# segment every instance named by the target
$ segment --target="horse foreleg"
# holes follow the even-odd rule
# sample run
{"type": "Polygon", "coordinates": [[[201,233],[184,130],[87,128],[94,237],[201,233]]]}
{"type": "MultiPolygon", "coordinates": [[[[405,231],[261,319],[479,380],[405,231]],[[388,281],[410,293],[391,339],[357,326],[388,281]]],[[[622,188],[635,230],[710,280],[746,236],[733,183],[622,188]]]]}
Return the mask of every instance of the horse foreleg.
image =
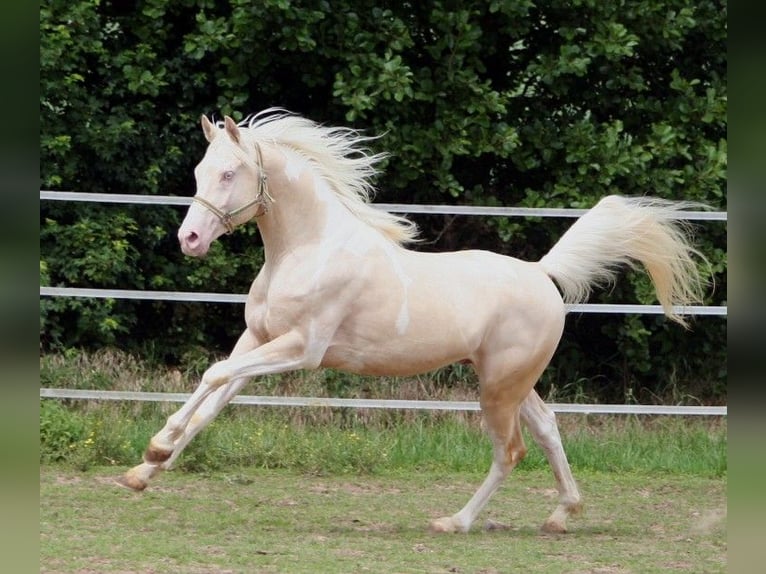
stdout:
{"type": "Polygon", "coordinates": [[[213,365],[205,372],[197,389],[180,409],[169,417],[164,428],[152,437],[143,457],[143,463],[131,469],[118,479],[119,484],[135,490],[143,490],[155,475],[169,466],[177,458],[176,449],[182,450],[195,434],[205,426],[242,387],[250,377],[316,366],[318,362],[315,358],[307,356],[305,352],[304,338],[298,333],[292,332],[253,349],[256,342],[247,332],[241,338],[230,357],[213,365]]]}
{"type": "Polygon", "coordinates": [[[147,486],[149,481],[161,471],[171,469],[179,456],[191,440],[214,419],[217,415],[239,392],[250,379],[243,378],[235,380],[228,384],[217,389],[204,400],[192,417],[188,425],[181,436],[174,442],[171,455],[165,460],[161,462],[146,459],[141,464],[131,469],[124,475],[118,479],[118,483],[136,490],[142,490],[147,486]]]}
{"type": "Polygon", "coordinates": [[[559,494],[559,505],[541,527],[544,532],[557,533],[562,533],[567,531],[566,523],[568,516],[579,513],[582,507],[580,492],[574,479],[563,447],[554,412],[550,409],[533,389],[521,405],[521,419],[527,427],[535,440],[543,450],[552,469],[556,480],[559,494]]]}
{"type": "Polygon", "coordinates": [[[206,398],[192,417],[188,425],[181,436],[174,444],[172,456],[159,466],[164,470],[169,470],[173,467],[175,462],[189,442],[214,419],[223,408],[237,395],[250,379],[245,377],[233,381],[217,390],[206,398]]]}

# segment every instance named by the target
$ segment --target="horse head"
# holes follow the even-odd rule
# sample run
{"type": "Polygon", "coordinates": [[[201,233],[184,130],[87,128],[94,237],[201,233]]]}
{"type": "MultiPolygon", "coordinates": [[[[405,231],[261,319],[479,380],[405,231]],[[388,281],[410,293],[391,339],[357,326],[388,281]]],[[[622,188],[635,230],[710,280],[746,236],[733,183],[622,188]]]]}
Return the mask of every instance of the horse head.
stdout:
{"type": "Polygon", "coordinates": [[[183,254],[194,256],[205,256],[211,243],[224,233],[231,233],[235,227],[265,213],[268,209],[266,180],[260,146],[245,133],[230,117],[226,116],[222,123],[214,124],[203,114],[201,121],[203,133],[209,143],[206,152],[194,171],[197,191],[192,203],[178,231],[178,237],[183,254]]]}

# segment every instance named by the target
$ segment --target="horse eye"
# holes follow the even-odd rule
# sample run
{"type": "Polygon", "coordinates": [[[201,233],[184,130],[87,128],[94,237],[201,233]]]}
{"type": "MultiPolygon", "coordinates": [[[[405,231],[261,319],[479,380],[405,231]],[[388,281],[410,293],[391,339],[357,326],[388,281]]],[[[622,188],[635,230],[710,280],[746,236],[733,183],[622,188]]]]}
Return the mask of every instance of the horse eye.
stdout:
{"type": "Polygon", "coordinates": [[[234,176],[234,171],[230,170],[223,172],[223,179],[226,180],[231,180],[234,176]]]}

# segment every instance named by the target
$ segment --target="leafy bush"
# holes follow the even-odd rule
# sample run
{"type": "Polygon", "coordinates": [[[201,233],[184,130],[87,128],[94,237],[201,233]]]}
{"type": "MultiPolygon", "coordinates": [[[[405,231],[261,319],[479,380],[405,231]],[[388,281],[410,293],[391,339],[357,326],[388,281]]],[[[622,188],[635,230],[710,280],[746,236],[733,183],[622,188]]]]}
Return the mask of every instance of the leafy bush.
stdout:
{"type": "Polygon", "coordinates": [[[40,405],[40,430],[41,462],[54,462],[68,459],[71,455],[72,450],[85,434],[85,424],[79,414],[68,409],[57,400],[41,400],[40,405]]]}

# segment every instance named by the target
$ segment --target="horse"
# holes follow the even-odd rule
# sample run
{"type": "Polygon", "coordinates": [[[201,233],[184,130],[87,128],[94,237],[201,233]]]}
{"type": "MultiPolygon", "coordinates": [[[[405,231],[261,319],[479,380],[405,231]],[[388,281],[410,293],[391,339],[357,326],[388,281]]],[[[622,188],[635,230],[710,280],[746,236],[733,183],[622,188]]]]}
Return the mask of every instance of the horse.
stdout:
{"type": "Polygon", "coordinates": [[[649,274],[666,317],[686,327],[682,307],[701,300],[704,282],[696,262],[702,254],[694,247],[680,212],[692,204],[649,197],[606,196],[572,224],[548,253],[535,263],[483,250],[431,253],[414,250],[419,231],[409,219],[377,209],[371,202],[374,190],[371,180],[385,154],[370,152],[368,142],[375,139],[350,128],[328,126],[277,108],[270,108],[237,123],[228,116],[214,123],[203,114],[200,125],[209,147],[194,171],[197,191],[177,234],[181,250],[186,256],[203,257],[215,239],[254,219],[262,239],[266,259],[248,291],[244,312],[245,328],[227,359],[213,363],[204,373],[197,389],[150,440],[141,463],[117,478],[118,484],[141,492],[159,472],[171,468],[186,446],[253,377],[302,369],[331,368],[362,375],[414,376],[452,363],[470,363],[477,373],[482,423],[491,440],[493,457],[488,475],[464,507],[455,514],[433,520],[429,528],[436,532],[467,532],[492,495],[527,452],[520,425],[524,423],[552,466],[559,494],[557,506],[541,527],[544,532],[567,532],[567,519],[580,511],[583,502],[563,448],[555,415],[533,388],[553,356],[562,335],[568,303],[585,302],[593,289],[612,283],[621,267],[642,265],[649,274]]]}

